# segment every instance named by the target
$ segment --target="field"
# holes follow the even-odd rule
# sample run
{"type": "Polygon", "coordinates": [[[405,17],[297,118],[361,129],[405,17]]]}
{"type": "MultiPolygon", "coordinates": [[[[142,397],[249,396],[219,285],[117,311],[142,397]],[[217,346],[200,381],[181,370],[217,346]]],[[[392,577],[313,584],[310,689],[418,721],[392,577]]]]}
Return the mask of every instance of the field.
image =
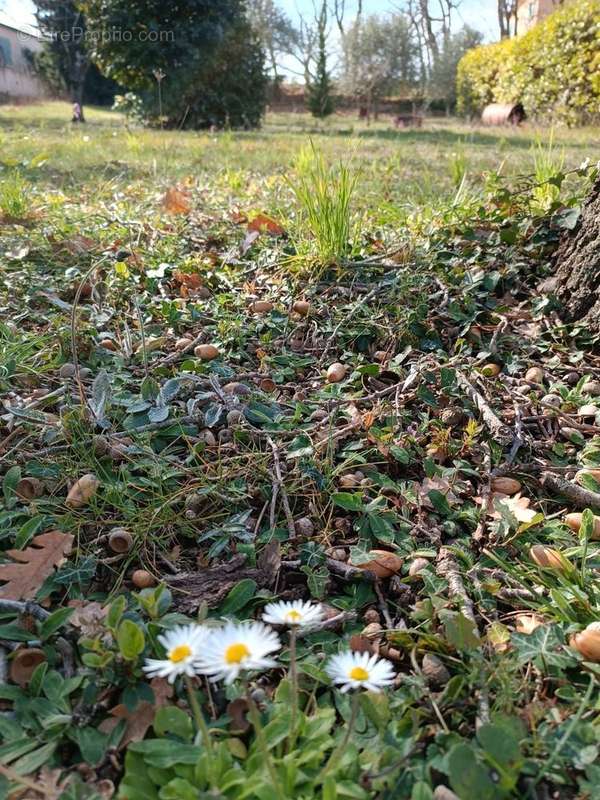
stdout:
{"type": "Polygon", "coordinates": [[[344,115],[319,124],[306,115],[270,115],[259,132],[147,131],[108,111],[90,109],[84,126],[71,126],[66,103],[0,109],[0,466],[0,797],[139,800],[188,798],[470,800],[598,798],[600,636],[590,624],[599,620],[600,498],[600,364],[594,339],[584,327],[563,324],[551,284],[555,246],[573,229],[600,160],[600,129],[485,129],[448,119],[428,119],[422,130],[398,131],[385,119],[368,126],[344,115]],[[322,604],[313,625],[277,629],[281,650],[244,672],[244,652],[227,665],[232,683],[143,672],[150,658],[180,664],[164,633],[195,620],[217,641],[221,619],[259,620],[265,604],[278,599],[322,604]],[[358,671],[348,694],[332,686],[331,659],[349,650],[368,673],[378,656],[392,665],[382,693],[367,691],[358,671]]]}

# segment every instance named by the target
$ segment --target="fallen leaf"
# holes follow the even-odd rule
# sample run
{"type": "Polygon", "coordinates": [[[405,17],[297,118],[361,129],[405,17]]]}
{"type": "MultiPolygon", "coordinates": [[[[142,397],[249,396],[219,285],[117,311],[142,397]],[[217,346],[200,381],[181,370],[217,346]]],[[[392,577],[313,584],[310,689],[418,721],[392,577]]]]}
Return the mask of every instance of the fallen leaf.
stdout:
{"type": "Polygon", "coordinates": [[[285,230],[280,224],[270,217],[264,214],[258,214],[251,219],[248,223],[248,231],[255,231],[260,234],[265,233],[272,236],[280,236],[285,234],[285,230]]]}
{"type": "MultiPolygon", "coordinates": [[[[537,513],[535,510],[529,508],[530,503],[530,499],[517,494],[513,497],[504,497],[496,502],[507,508],[519,522],[528,523],[534,519],[537,513]]],[[[489,515],[495,519],[501,519],[502,515],[499,510],[495,510],[489,515]]]]}
{"type": "Polygon", "coordinates": [[[138,703],[132,711],[123,704],[117,705],[110,710],[111,718],[105,719],[99,726],[99,730],[104,733],[110,733],[122,719],[126,721],[125,729],[118,749],[124,749],[128,744],[142,740],[153,722],[157,709],[168,704],[168,700],[173,696],[173,688],[165,678],[154,678],[150,683],[154,693],[155,699],[154,703],[144,700],[138,703]]]}
{"type": "Polygon", "coordinates": [[[74,536],[57,530],[52,530],[38,535],[31,541],[31,545],[24,550],[9,550],[4,553],[16,563],[0,564],[0,580],[5,583],[0,588],[0,598],[16,600],[27,599],[33,599],[44,581],[65,559],[66,555],[71,551],[74,536]]]}
{"type": "Polygon", "coordinates": [[[174,214],[188,214],[191,209],[191,201],[189,191],[180,189],[176,187],[172,187],[168,189],[163,197],[162,204],[163,208],[169,213],[174,214]]]}
{"type": "Polygon", "coordinates": [[[108,612],[108,608],[95,601],[88,602],[84,600],[76,599],[69,601],[68,605],[75,609],[69,620],[70,625],[79,629],[83,636],[91,638],[104,635],[107,633],[104,621],[108,612]]]}

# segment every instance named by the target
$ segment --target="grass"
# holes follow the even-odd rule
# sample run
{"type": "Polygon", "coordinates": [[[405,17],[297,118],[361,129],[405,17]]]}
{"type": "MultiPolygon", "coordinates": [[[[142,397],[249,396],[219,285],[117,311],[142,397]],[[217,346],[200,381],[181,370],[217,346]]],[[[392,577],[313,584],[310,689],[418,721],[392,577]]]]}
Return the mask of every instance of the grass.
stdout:
{"type": "MultiPolygon", "coordinates": [[[[562,173],[600,156],[600,130],[484,129],[445,119],[428,120],[421,131],[397,131],[385,119],[369,127],[343,115],[318,124],[306,115],[270,115],[259,132],[142,131],[107,111],[89,109],[85,126],[71,127],[68,105],[53,103],[0,110],[0,466],[0,578],[42,530],[73,535],[73,550],[36,589],[40,624],[0,601],[0,668],[7,650],[10,679],[0,692],[7,714],[0,715],[0,790],[50,775],[71,780],[69,795],[96,800],[93,775],[120,786],[118,800],[205,795],[216,787],[227,797],[279,797],[432,798],[449,785],[462,800],[480,796],[503,800],[588,797],[600,778],[596,766],[597,672],[567,643],[598,617],[600,550],[587,512],[577,536],[562,518],[571,501],[541,489],[539,469],[570,479],[578,468],[600,466],[600,448],[590,416],[580,425],[578,410],[595,399],[589,381],[600,377],[589,332],[557,323],[553,298],[541,298],[536,287],[549,273],[558,234],[549,216],[562,202],[575,206],[589,183],[562,173]],[[276,596],[323,601],[340,624],[283,641],[280,668],[250,675],[251,727],[243,714],[248,686],[213,687],[149,684],[141,672],[145,658],[161,656],[158,635],[184,621],[259,618],[265,603],[276,596]],[[385,694],[348,697],[330,687],[323,662],[350,644],[389,657],[399,680],[385,694]],[[465,375],[509,431],[520,430],[520,445],[509,465],[509,451],[465,387],[465,375]],[[19,649],[33,641],[45,660],[35,673],[14,678],[19,649]],[[91,472],[98,489],[78,508],[64,502],[73,483],[91,472]],[[523,499],[491,498],[493,470],[516,480],[523,499]],[[123,527],[132,539],[127,553],[110,549],[112,530],[123,527]],[[384,549],[397,574],[372,582],[384,549]],[[540,546],[555,548],[553,570],[531,556],[540,546]],[[192,739],[199,730],[215,753],[198,757],[192,739]],[[544,386],[524,380],[530,366],[541,367],[544,386]],[[522,631],[521,615],[539,626],[531,635],[522,631]],[[22,495],[24,478],[36,496],[22,495]]],[[[600,487],[589,474],[581,479],[592,492],[600,487]]]]}

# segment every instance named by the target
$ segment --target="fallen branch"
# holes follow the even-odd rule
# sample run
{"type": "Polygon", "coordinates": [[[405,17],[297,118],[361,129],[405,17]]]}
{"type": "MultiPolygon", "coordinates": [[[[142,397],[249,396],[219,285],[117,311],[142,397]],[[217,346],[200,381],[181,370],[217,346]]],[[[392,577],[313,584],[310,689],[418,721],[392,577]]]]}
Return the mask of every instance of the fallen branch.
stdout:
{"type": "Polygon", "coordinates": [[[512,440],[512,434],[510,430],[498,417],[488,404],[483,396],[468,380],[461,372],[457,370],[457,378],[460,385],[462,386],[470,400],[476,405],[486,425],[494,437],[504,446],[508,445],[512,440]]]}
{"type": "Polygon", "coordinates": [[[595,492],[588,490],[549,472],[543,472],[540,478],[540,485],[544,488],[561,495],[572,502],[579,508],[583,509],[590,508],[600,509],[600,493],[595,492]]]}

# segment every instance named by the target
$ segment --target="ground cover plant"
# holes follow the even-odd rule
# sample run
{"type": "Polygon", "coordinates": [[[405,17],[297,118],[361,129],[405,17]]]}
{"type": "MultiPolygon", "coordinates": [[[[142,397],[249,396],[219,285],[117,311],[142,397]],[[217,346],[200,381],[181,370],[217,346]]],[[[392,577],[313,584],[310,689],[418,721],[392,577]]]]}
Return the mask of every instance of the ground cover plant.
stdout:
{"type": "Polygon", "coordinates": [[[552,290],[553,252],[577,220],[582,200],[597,176],[598,131],[475,131],[442,119],[417,132],[398,132],[336,116],[319,125],[305,117],[277,116],[256,133],[182,133],[139,130],[119,115],[90,111],[85,129],[64,128],[65,106],[51,105],[0,113],[0,462],[3,468],[0,519],[0,793],[10,798],[373,798],[598,798],[600,423],[600,368],[592,336],[584,326],[564,325],[552,290]]]}

